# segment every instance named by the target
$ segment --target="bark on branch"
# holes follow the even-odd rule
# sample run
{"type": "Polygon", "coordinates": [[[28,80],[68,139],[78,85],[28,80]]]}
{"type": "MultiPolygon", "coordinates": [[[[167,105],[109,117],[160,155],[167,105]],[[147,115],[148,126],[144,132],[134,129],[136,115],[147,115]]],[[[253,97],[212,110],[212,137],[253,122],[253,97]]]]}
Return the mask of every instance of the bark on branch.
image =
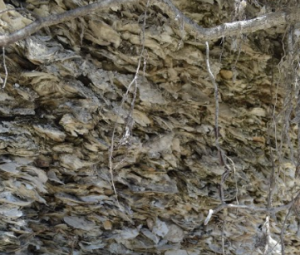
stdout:
{"type": "MultiPolygon", "coordinates": [[[[296,9],[291,12],[277,12],[271,13],[249,20],[227,23],[211,28],[203,28],[187,17],[178,9],[174,5],[171,0],[156,0],[151,3],[158,7],[173,20],[177,20],[180,19],[184,26],[185,32],[202,41],[207,41],[217,39],[223,37],[237,35],[243,33],[251,33],[261,29],[265,29],[280,25],[291,23],[296,21],[300,21],[300,8],[296,9]]],[[[141,1],[146,3],[146,0],[101,0],[101,2],[97,2],[56,15],[51,15],[47,17],[41,18],[35,21],[23,28],[10,34],[4,35],[0,35],[0,47],[3,47],[23,39],[40,30],[45,27],[47,27],[73,19],[78,17],[85,16],[95,11],[111,7],[112,6],[128,3],[132,3],[141,1]]]]}
{"type": "Polygon", "coordinates": [[[95,11],[108,8],[117,5],[134,2],[137,2],[137,0],[102,0],[99,2],[97,2],[65,12],[61,14],[55,15],[51,15],[47,17],[40,18],[27,26],[19,30],[7,35],[0,35],[0,47],[6,46],[10,44],[14,43],[25,38],[38,31],[45,27],[47,27],[64,22],[69,20],[88,15],[95,11]]]}
{"type": "Polygon", "coordinates": [[[163,0],[159,1],[155,1],[155,5],[159,7],[172,19],[181,19],[184,24],[185,31],[199,40],[204,41],[214,40],[223,37],[236,35],[244,33],[251,33],[259,30],[266,29],[280,25],[292,23],[300,20],[300,8],[297,8],[291,11],[287,12],[280,11],[263,15],[249,20],[232,22],[223,24],[215,27],[209,28],[204,28],[200,26],[196,23],[187,17],[178,9],[172,4],[171,0],[163,0]]]}

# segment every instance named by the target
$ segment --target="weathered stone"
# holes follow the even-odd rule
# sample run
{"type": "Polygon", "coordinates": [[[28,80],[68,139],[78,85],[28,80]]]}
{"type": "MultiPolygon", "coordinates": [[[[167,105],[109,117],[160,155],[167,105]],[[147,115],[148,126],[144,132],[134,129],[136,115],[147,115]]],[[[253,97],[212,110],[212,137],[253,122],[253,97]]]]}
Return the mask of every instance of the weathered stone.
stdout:
{"type": "Polygon", "coordinates": [[[232,79],[233,75],[233,72],[229,70],[222,69],[221,71],[220,69],[220,74],[222,78],[229,80],[232,79]]]}
{"type": "MultiPolygon", "coordinates": [[[[298,76],[290,76],[297,71],[299,41],[297,29],[294,36],[281,27],[239,36],[233,36],[210,42],[210,66],[218,87],[218,105],[215,96],[215,88],[207,71],[205,42],[193,37],[184,29],[180,15],[172,20],[160,1],[150,1],[147,9],[145,0],[130,4],[114,5],[104,11],[94,11],[88,15],[43,29],[25,40],[6,47],[6,62],[8,70],[7,86],[0,92],[0,203],[0,254],[123,254],[144,255],[148,254],[179,255],[222,254],[224,249],[226,254],[258,254],[272,250],[273,254],[280,254],[280,228],[285,227],[285,254],[297,254],[299,243],[298,214],[299,200],[295,201],[286,219],[287,209],[269,216],[262,208],[285,205],[295,198],[299,189],[298,148],[298,126],[300,118],[297,99],[299,93],[298,76]],[[225,203],[249,207],[250,210],[228,208],[216,212],[212,210],[225,203]],[[282,51],[280,42],[291,35],[294,49],[282,51]],[[219,120],[216,126],[216,112],[219,120]],[[211,218],[205,221],[211,211],[211,218]],[[267,248],[267,229],[269,244],[267,248]]],[[[257,16],[265,8],[256,1],[247,1],[244,18],[232,1],[195,1],[173,0],[174,4],[186,15],[203,27],[210,27],[234,20],[257,16]]],[[[2,34],[11,32],[29,23],[32,15],[43,17],[85,5],[94,1],[40,1],[29,0],[25,1],[5,1],[7,9],[21,5],[31,13],[18,9],[1,14],[0,29],[2,34]]],[[[0,68],[2,81],[6,70],[0,68]]],[[[5,9],[4,1],[0,1],[0,9],[5,9]]]]}

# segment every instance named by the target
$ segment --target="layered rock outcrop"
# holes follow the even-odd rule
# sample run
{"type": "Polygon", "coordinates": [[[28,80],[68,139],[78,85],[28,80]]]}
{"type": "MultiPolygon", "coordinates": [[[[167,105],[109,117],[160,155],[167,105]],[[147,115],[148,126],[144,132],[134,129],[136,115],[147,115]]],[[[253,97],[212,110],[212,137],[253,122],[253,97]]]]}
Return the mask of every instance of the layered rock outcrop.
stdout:
{"type": "MultiPolygon", "coordinates": [[[[299,181],[297,174],[298,151],[297,76],[290,61],[286,38],[286,25],[263,31],[210,41],[209,64],[218,86],[218,107],[216,111],[215,89],[207,70],[205,42],[191,36],[185,31],[180,17],[171,20],[157,1],[141,1],[136,3],[120,5],[44,29],[22,41],[5,47],[5,63],[8,74],[7,84],[0,92],[0,227],[0,254],[148,254],[181,255],[190,254],[281,254],[281,235],[285,245],[285,254],[297,254],[299,243],[297,200],[299,181]],[[227,207],[208,216],[209,210],[217,208],[223,203],[246,207],[233,209],[227,207]],[[218,117],[218,131],[215,124],[216,112],[218,117]]],[[[268,6],[250,0],[241,12],[231,1],[193,1],[173,0],[178,9],[201,26],[210,27],[234,20],[252,18],[263,13],[268,6]]],[[[11,32],[28,24],[37,17],[60,13],[87,4],[89,1],[43,1],[27,0],[23,1],[7,1],[6,8],[24,8],[1,14],[1,33],[11,32]]],[[[295,29],[293,37],[295,50],[299,30],[295,29]]],[[[2,63],[1,76],[5,80],[5,69],[2,63]]]]}

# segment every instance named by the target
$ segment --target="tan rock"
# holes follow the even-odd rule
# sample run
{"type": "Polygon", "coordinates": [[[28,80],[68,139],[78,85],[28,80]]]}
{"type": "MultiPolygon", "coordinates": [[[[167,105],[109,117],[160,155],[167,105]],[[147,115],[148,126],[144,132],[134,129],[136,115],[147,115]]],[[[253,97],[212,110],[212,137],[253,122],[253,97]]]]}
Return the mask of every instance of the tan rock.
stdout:
{"type": "Polygon", "coordinates": [[[111,222],[112,221],[107,220],[103,222],[103,228],[106,230],[111,230],[113,226],[111,222]]]}
{"type": "Polygon", "coordinates": [[[229,70],[221,69],[220,72],[221,77],[228,80],[231,79],[232,79],[233,75],[233,72],[229,70]]]}

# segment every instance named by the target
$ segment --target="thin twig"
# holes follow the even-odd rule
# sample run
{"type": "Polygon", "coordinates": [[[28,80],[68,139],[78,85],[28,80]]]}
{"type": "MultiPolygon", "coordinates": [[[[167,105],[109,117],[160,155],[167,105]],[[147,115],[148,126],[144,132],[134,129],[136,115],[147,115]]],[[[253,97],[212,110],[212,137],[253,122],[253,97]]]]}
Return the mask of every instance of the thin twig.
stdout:
{"type": "Polygon", "coordinates": [[[138,85],[137,81],[139,74],[144,53],[145,49],[145,31],[147,15],[147,11],[149,6],[149,0],[147,0],[147,5],[145,10],[143,26],[142,31],[142,38],[141,42],[142,46],[141,54],[140,54],[137,67],[134,78],[132,80],[128,86],[126,91],[124,95],[123,96],[119,109],[116,121],[115,122],[112,134],[111,141],[111,145],[109,151],[109,169],[111,177],[111,181],[114,192],[117,197],[117,201],[118,201],[118,197],[116,188],[114,182],[114,174],[113,174],[115,167],[113,163],[113,156],[115,141],[115,134],[120,112],[128,96],[130,90],[133,84],[135,84],[134,93],[134,97],[131,103],[131,106],[130,111],[127,117],[128,121],[131,117],[133,111],[136,98],[138,85]]]}
{"type": "MultiPolygon", "coordinates": [[[[271,209],[272,203],[273,194],[275,182],[275,162],[272,148],[271,143],[271,139],[270,137],[272,125],[268,123],[267,126],[268,128],[266,129],[270,131],[267,132],[267,141],[270,154],[270,158],[272,166],[272,170],[270,174],[270,178],[268,194],[267,207],[271,209]]],[[[272,108],[271,109],[271,117],[274,122],[275,114],[275,106],[274,104],[272,108]]],[[[270,93],[272,100],[273,98],[273,93],[272,86],[270,86],[270,93]]],[[[276,138],[276,128],[274,132],[276,138]]],[[[273,80],[274,75],[274,73],[272,78],[273,80]]],[[[275,122],[274,124],[276,125],[275,122]]],[[[272,83],[273,85],[273,82],[272,83]]]]}
{"type": "Polygon", "coordinates": [[[225,170],[221,177],[220,192],[220,198],[222,203],[224,203],[224,192],[223,190],[224,182],[230,170],[226,167],[225,162],[223,155],[223,151],[221,149],[219,145],[219,124],[218,126],[219,119],[218,121],[219,115],[219,111],[218,86],[215,79],[214,75],[211,70],[209,59],[209,45],[207,41],[206,44],[206,64],[209,75],[209,77],[214,87],[215,108],[215,137],[216,139],[215,144],[217,148],[220,162],[220,165],[225,165],[225,170]]]}
{"type": "Polygon", "coordinates": [[[285,226],[288,218],[291,212],[291,210],[292,206],[291,206],[288,211],[284,219],[284,221],[282,226],[280,235],[281,245],[281,251],[282,255],[285,255],[285,247],[284,240],[285,226]]]}
{"type": "Polygon", "coordinates": [[[222,47],[221,52],[219,58],[219,63],[222,63],[222,57],[224,53],[225,47],[226,38],[224,37],[222,37],[220,44],[222,44],[222,47]]]}
{"type": "MultiPolygon", "coordinates": [[[[227,155],[226,158],[229,162],[230,161],[233,171],[235,184],[236,188],[236,200],[237,204],[239,204],[238,195],[239,194],[238,183],[236,175],[237,170],[236,172],[236,169],[234,161],[229,157],[227,155]]],[[[228,169],[230,169],[229,166],[230,165],[227,165],[228,169]]]]}
{"type": "Polygon", "coordinates": [[[266,245],[265,246],[264,255],[266,255],[266,254],[268,251],[269,245],[269,241],[271,237],[270,232],[269,216],[267,216],[266,219],[265,223],[263,224],[263,228],[265,229],[262,229],[266,232],[264,234],[266,235],[267,239],[266,245]]]}
{"type": "Polygon", "coordinates": [[[233,65],[231,67],[233,75],[232,80],[234,84],[236,82],[237,72],[236,67],[238,60],[239,60],[242,49],[242,45],[243,35],[240,35],[240,39],[238,40],[236,37],[235,41],[236,39],[238,42],[237,46],[238,50],[238,53],[233,65]]]}
{"type": "Polygon", "coordinates": [[[288,218],[294,205],[297,199],[298,200],[300,196],[300,191],[298,191],[298,193],[289,204],[290,204],[288,208],[288,211],[284,219],[283,225],[282,226],[280,235],[281,243],[281,249],[282,255],[285,255],[285,251],[284,238],[285,226],[288,218]]]}
{"type": "Polygon", "coordinates": [[[4,89],[6,85],[8,77],[8,72],[5,60],[5,47],[2,47],[3,62],[3,66],[5,71],[5,78],[3,84],[2,89],[4,89]]]}
{"type": "MultiPolygon", "coordinates": [[[[225,163],[223,159],[223,153],[219,145],[219,124],[218,126],[219,119],[218,121],[219,115],[219,105],[218,90],[218,86],[215,79],[214,75],[211,70],[209,59],[209,45],[207,41],[206,44],[206,64],[210,79],[214,87],[215,107],[215,135],[216,141],[215,141],[218,152],[220,159],[220,164],[224,166],[225,170],[221,177],[220,192],[220,199],[222,204],[225,204],[224,195],[224,191],[223,186],[224,188],[224,183],[229,172],[230,172],[230,168],[225,165],[225,163]]],[[[224,212],[224,222],[222,226],[221,234],[222,248],[222,254],[225,255],[225,239],[224,235],[225,232],[226,216],[224,212]]]]}
{"type": "Polygon", "coordinates": [[[271,208],[263,207],[250,206],[246,205],[227,204],[220,204],[217,208],[213,209],[210,209],[206,218],[204,222],[204,225],[207,225],[211,218],[213,214],[215,214],[227,208],[230,209],[240,209],[250,211],[258,212],[262,212],[277,213],[284,210],[288,209],[294,202],[295,201],[292,201],[288,203],[288,204],[276,207],[271,208]]]}
{"type": "Polygon", "coordinates": [[[218,149],[219,151],[219,140],[218,142],[219,136],[219,129],[218,125],[219,109],[218,92],[218,87],[214,76],[211,70],[209,59],[209,45],[207,41],[206,44],[206,64],[210,79],[214,87],[215,106],[215,130],[216,142],[216,146],[218,149]]]}
{"type": "Polygon", "coordinates": [[[142,47],[138,63],[138,68],[136,72],[137,80],[136,78],[134,83],[135,85],[133,95],[133,99],[132,99],[130,112],[129,112],[127,117],[128,121],[130,119],[133,112],[136,100],[138,85],[137,81],[138,79],[139,72],[142,61],[142,59],[144,60],[143,63],[144,65],[143,70],[143,74],[145,77],[146,65],[146,59],[144,55],[145,51],[145,33],[147,17],[147,13],[149,6],[150,0],[148,0],[147,3],[144,15],[143,25],[141,33],[141,43],[142,47]]]}

